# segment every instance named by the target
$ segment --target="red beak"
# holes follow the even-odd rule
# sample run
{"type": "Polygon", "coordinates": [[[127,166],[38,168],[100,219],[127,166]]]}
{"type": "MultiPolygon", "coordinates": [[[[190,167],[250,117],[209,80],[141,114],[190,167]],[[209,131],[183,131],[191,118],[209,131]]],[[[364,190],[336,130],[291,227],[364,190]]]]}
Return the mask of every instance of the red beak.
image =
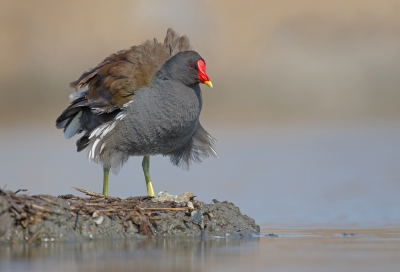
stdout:
{"type": "Polygon", "coordinates": [[[206,66],[204,60],[200,59],[197,63],[197,67],[199,72],[198,74],[198,78],[201,83],[203,83],[212,88],[212,83],[209,78],[207,74],[206,73],[206,66]]]}

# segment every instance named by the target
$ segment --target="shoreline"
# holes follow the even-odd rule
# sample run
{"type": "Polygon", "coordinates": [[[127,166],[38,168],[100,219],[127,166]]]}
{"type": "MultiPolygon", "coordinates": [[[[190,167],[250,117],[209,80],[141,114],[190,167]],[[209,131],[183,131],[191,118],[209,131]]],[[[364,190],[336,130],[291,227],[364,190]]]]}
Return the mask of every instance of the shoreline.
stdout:
{"type": "Polygon", "coordinates": [[[98,194],[81,189],[74,188],[87,195],[84,197],[76,196],[71,194],[58,196],[42,195],[36,195],[30,196],[16,192],[0,190],[0,243],[28,243],[48,241],[87,241],[107,238],[122,239],[139,239],[162,236],[179,237],[198,236],[204,238],[209,235],[223,237],[228,235],[240,237],[247,237],[260,232],[260,228],[253,219],[241,213],[238,207],[227,201],[221,202],[215,199],[209,204],[194,199],[193,193],[187,193],[177,196],[170,195],[166,192],[160,193],[158,198],[140,197],[133,197],[125,199],[98,194]]]}

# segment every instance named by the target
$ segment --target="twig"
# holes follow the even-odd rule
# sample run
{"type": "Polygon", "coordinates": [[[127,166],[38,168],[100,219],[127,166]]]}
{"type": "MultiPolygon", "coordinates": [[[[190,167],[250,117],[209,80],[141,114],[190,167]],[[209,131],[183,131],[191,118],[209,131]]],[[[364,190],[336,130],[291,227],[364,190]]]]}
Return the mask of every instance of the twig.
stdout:
{"type": "Polygon", "coordinates": [[[179,211],[188,210],[188,208],[159,208],[155,207],[143,208],[140,207],[140,209],[145,210],[155,210],[170,211],[179,211]]]}
{"type": "Polygon", "coordinates": [[[101,212],[119,212],[117,210],[113,209],[107,209],[101,210],[97,209],[94,211],[101,212]]]}
{"type": "Polygon", "coordinates": [[[149,237],[151,236],[149,232],[148,219],[148,217],[144,214],[143,210],[139,207],[137,207],[140,214],[141,214],[140,219],[141,222],[139,226],[139,230],[140,234],[145,235],[149,237]]]}
{"type": "Polygon", "coordinates": [[[76,217],[73,229],[75,231],[77,227],[78,222],[79,212],[83,207],[83,206],[79,208],[77,212],[76,210],[76,217]]]}
{"type": "Polygon", "coordinates": [[[37,237],[43,228],[43,226],[42,226],[38,228],[35,232],[27,241],[29,243],[33,242],[37,237]]]}
{"type": "Polygon", "coordinates": [[[41,206],[35,204],[31,204],[31,207],[35,209],[51,213],[59,214],[63,214],[55,211],[53,211],[51,210],[41,206]]]}
{"type": "Polygon", "coordinates": [[[102,194],[96,193],[86,190],[74,187],[71,187],[74,189],[87,195],[90,196],[105,198],[106,196],[102,194]]]}
{"type": "Polygon", "coordinates": [[[10,203],[12,208],[14,209],[19,213],[21,213],[23,210],[18,204],[11,200],[10,203]]]}
{"type": "Polygon", "coordinates": [[[90,202],[85,205],[89,206],[105,206],[108,204],[104,203],[90,202]]]}
{"type": "Polygon", "coordinates": [[[108,196],[102,194],[96,193],[86,190],[74,187],[72,187],[72,188],[89,196],[95,197],[98,198],[102,198],[114,200],[120,200],[119,198],[108,196]]]}
{"type": "Polygon", "coordinates": [[[55,205],[59,206],[59,204],[52,200],[46,198],[42,196],[39,196],[39,198],[53,205],[55,205]]]}
{"type": "MultiPolygon", "coordinates": [[[[122,224],[132,216],[135,212],[136,211],[132,211],[130,212],[122,219],[121,224],[122,224]]],[[[138,214],[139,216],[139,213],[138,214]]]]}

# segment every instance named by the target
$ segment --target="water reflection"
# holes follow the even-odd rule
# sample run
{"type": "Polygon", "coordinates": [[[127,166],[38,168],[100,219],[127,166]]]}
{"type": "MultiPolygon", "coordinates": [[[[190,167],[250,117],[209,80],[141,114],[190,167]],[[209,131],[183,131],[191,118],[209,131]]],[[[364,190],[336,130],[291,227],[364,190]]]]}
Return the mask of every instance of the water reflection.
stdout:
{"type": "Polygon", "coordinates": [[[36,245],[0,245],[0,271],[133,271],[268,271],[379,271],[397,271],[400,266],[400,229],[343,229],[267,230],[257,237],[245,239],[232,238],[220,239],[209,237],[205,243],[198,238],[157,238],[137,240],[114,240],[94,241],[83,243],[44,243],[36,245]],[[279,237],[266,235],[271,232],[275,233],[279,237]]]}
{"type": "Polygon", "coordinates": [[[206,266],[216,267],[221,261],[220,256],[224,256],[223,261],[236,260],[243,252],[250,253],[257,248],[259,238],[240,239],[236,238],[217,239],[209,237],[205,243],[198,238],[189,237],[180,239],[160,238],[137,240],[113,240],[95,241],[84,243],[44,243],[37,245],[22,245],[0,246],[0,271],[56,271],[111,271],[115,270],[120,271],[134,270],[139,271],[203,271],[206,266]]]}

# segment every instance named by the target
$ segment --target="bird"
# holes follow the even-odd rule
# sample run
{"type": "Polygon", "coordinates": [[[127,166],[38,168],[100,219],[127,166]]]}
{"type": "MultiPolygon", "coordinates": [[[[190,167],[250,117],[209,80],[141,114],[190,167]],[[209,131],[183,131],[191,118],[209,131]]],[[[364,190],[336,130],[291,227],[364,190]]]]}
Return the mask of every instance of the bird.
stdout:
{"type": "Polygon", "coordinates": [[[199,118],[203,103],[201,90],[199,84],[202,83],[212,88],[212,83],[206,73],[206,62],[191,46],[188,36],[181,36],[170,27],[162,44],[154,39],[110,55],[94,68],[82,74],[79,79],[69,85],[77,90],[70,95],[70,104],[56,120],[56,127],[64,130],[64,136],[68,139],[79,133],[84,135],[76,141],[77,151],[87,150],[89,160],[103,166],[103,195],[108,195],[109,171],[117,173],[130,156],[143,156],[142,164],[148,196],[155,197],[149,170],[150,156],[158,154],[169,157],[172,164],[188,170],[191,162],[200,162],[205,158],[211,156],[218,157],[214,147],[216,140],[200,124],[199,118]]]}

